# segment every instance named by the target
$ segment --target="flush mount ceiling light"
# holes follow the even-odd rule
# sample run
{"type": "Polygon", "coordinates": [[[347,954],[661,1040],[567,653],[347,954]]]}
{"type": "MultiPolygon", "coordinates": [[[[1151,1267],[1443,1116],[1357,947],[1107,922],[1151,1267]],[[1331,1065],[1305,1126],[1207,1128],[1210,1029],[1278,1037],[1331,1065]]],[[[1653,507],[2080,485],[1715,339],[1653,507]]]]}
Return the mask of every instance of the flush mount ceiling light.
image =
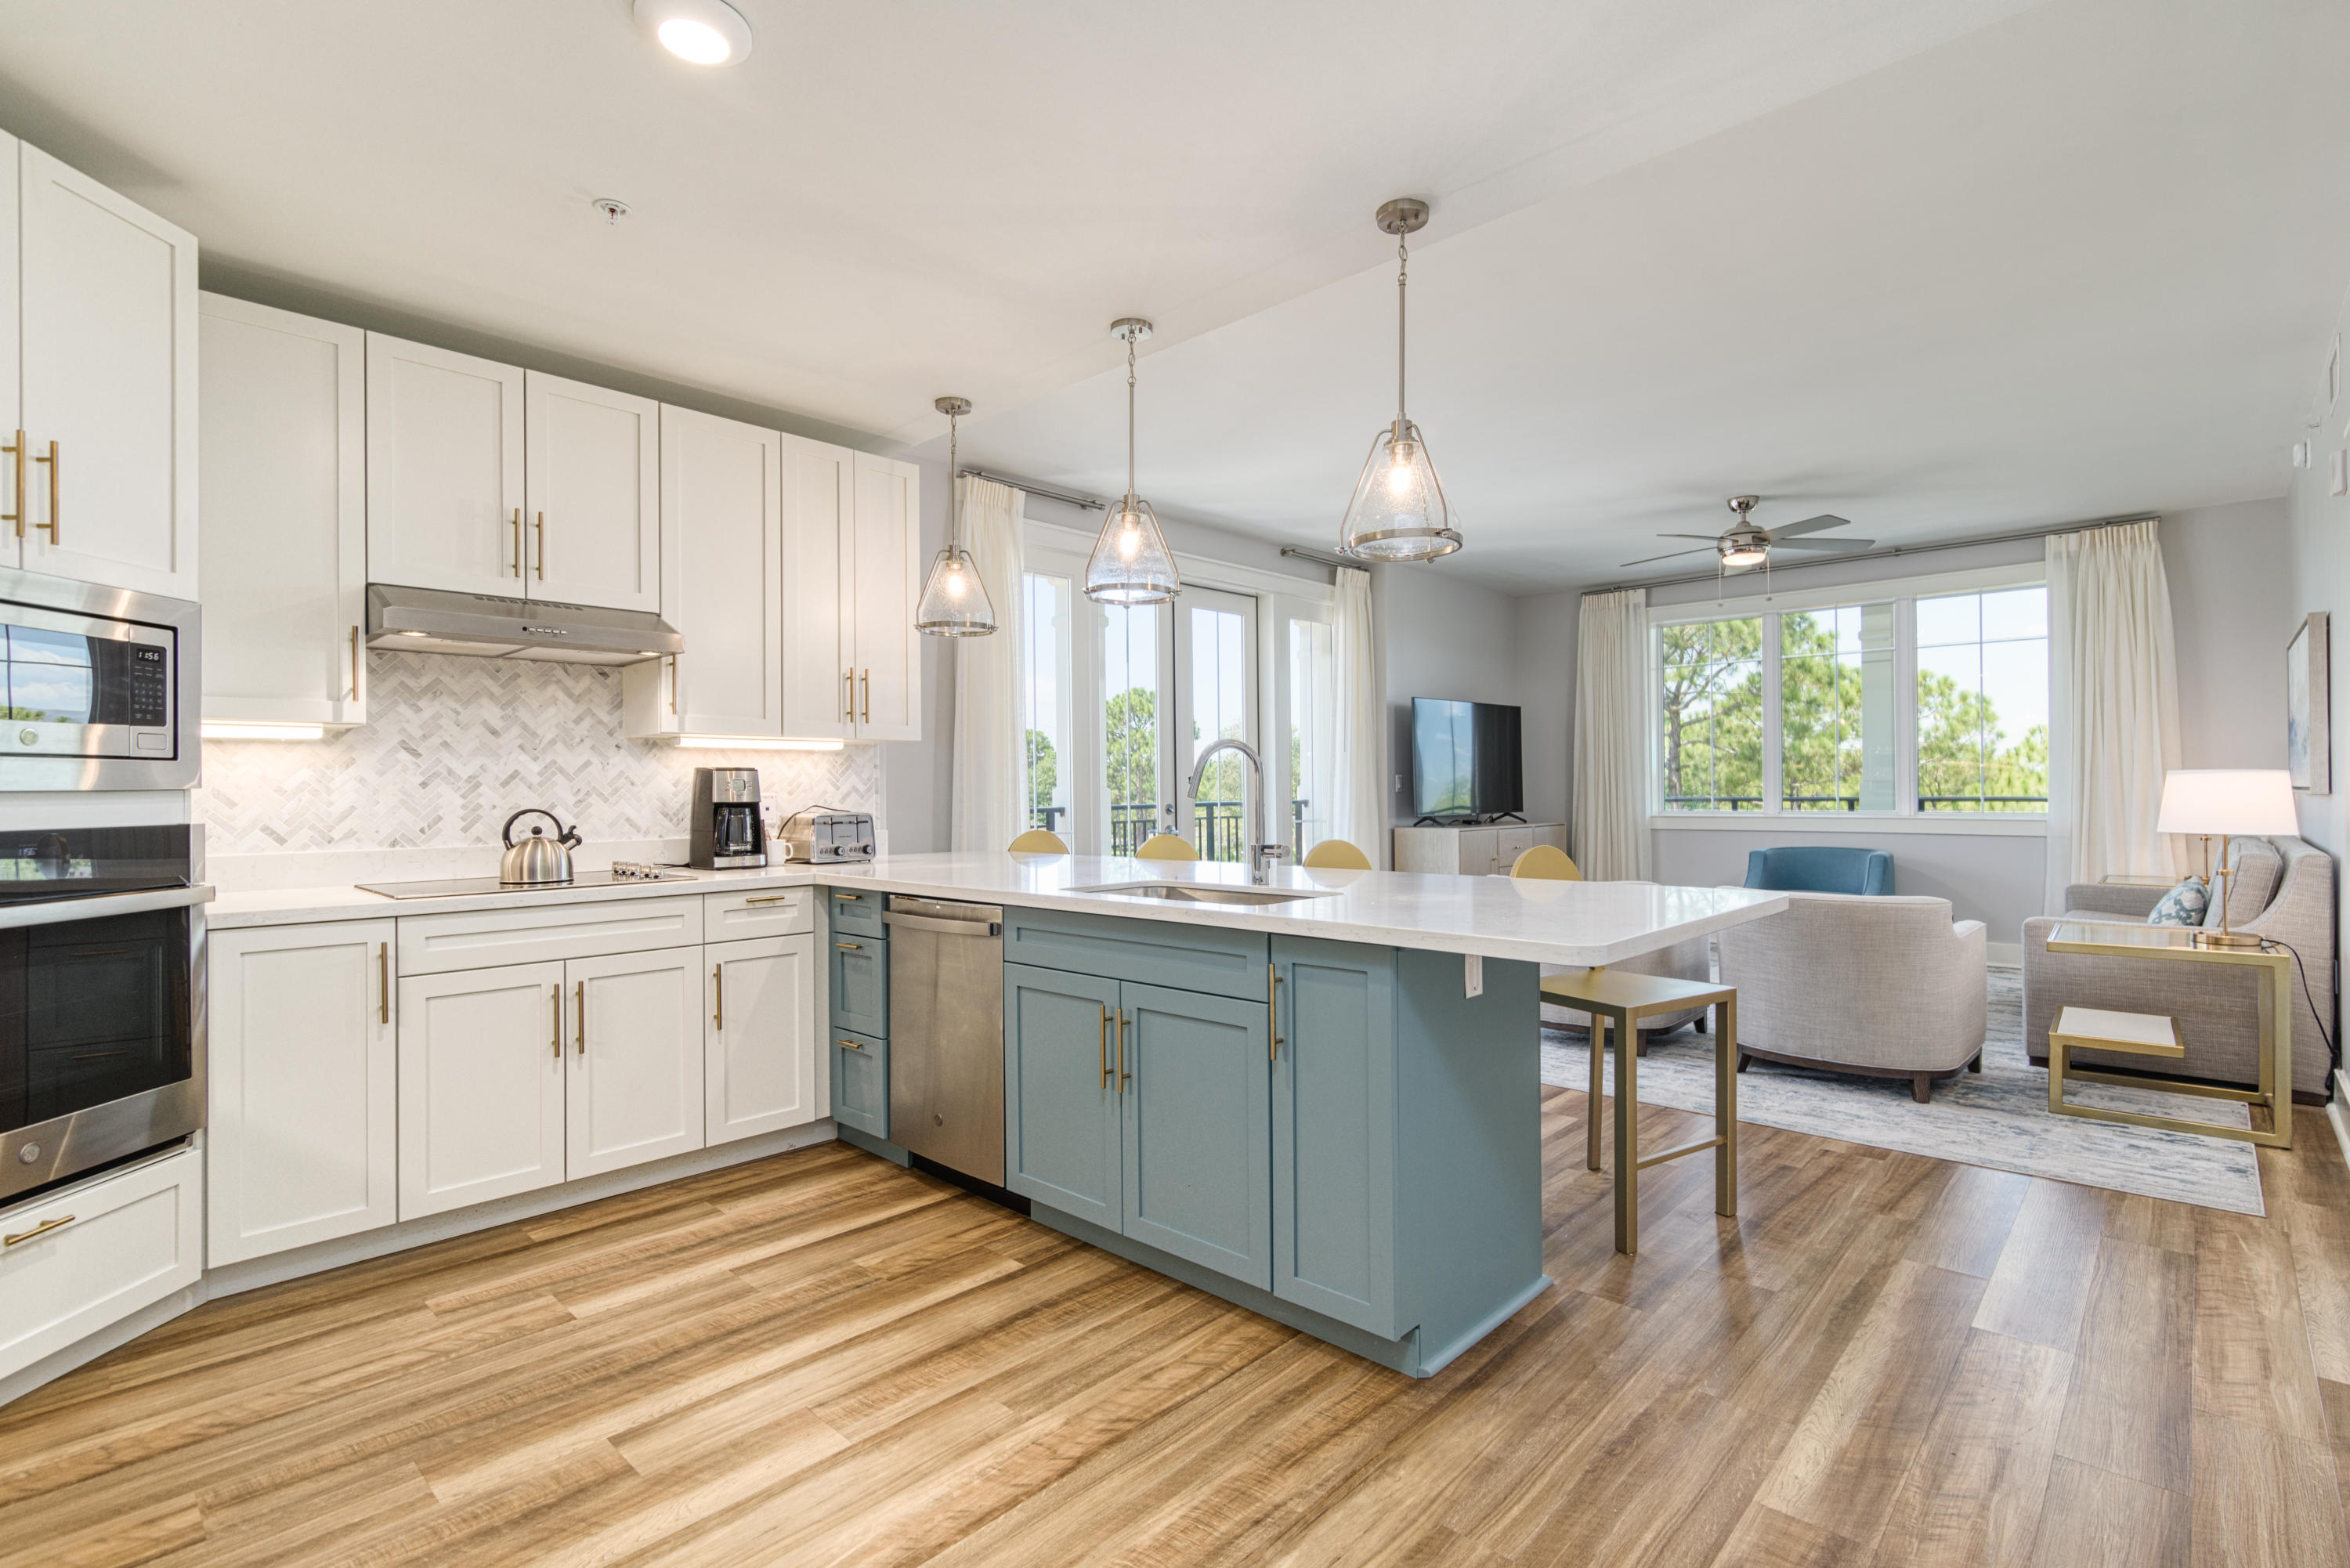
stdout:
{"type": "Polygon", "coordinates": [[[916,612],[916,629],[929,635],[956,638],[987,636],[997,630],[991,603],[975,563],[963,544],[960,525],[960,487],[956,480],[958,421],[972,408],[969,400],[958,397],[939,397],[933,406],[950,418],[950,533],[947,544],[935,559],[924,585],[916,612]]]}
{"type": "Polygon", "coordinates": [[[1112,605],[1158,604],[1172,600],[1180,589],[1179,574],[1152,506],[1135,493],[1135,344],[1151,336],[1152,324],[1139,317],[1125,317],[1112,323],[1111,334],[1128,345],[1128,486],[1121,501],[1111,508],[1087,562],[1084,591],[1087,598],[1112,605]]]}
{"type": "Polygon", "coordinates": [[[752,51],[753,37],[748,23],[738,11],[722,0],[634,0],[634,16],[671,55],[702,67],[736,64],[752,51]]]}
{"type": "Polygon", "coordinates": [[[1343,521],[1340,548],[1347,555],[1373,561],[1429,561],[1461,548],[1457,514],[1450,505],[1421,433],[1405,414],[1405,294],[1408,274],[1407,235],[1427,224],[1428,202],[1415,198],[1399,198],[1382,204],[1374,217],[1378,229],[1398,238],[1399,262],[1398,327],[1398,413],[1392,424],[1375,438],[1343,521]]]}

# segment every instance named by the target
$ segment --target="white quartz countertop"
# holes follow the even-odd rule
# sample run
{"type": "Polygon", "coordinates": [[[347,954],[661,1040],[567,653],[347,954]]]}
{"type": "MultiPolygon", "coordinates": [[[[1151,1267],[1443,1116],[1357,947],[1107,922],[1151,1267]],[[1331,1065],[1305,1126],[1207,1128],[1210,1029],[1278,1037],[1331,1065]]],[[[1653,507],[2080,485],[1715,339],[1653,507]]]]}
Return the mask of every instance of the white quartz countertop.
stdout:
{"type": "Polygon", "coordinates": [[[1175,901],[1097,889],[1135,883],[1201,883],[1247,888],[1242,866],[1088,857],[957,853],[898,857],[868,866],[787,867],[692,874],[695,880],[397,900],[347,886],[223,891],[205,911],[213,929],[422,915],[804,886],[869,886],[880,891],[1128,917],[1566,965],[1607,964],[1782,911],[1788,904],[1783,893],[1620,882],[1574,882],[1276,867],[1267,886],[1311,895],[1292,902],[1248,907],[1175,901]]]}

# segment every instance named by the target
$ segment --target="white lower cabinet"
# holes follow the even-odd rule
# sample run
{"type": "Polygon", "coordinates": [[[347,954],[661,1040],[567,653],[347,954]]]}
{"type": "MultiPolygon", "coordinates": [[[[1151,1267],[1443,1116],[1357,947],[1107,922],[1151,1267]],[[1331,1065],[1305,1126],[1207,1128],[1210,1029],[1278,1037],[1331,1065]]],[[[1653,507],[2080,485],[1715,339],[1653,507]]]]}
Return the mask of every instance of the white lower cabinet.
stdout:
{"type": "Polygon", "coordinates": [[[392,1021],[391,956],[396,940],[392,919],[222,930],[209,934],[208,1234],[209,1261],[215,1267],[389,1225],[397,1219],[397,1044],[392,1021]]]}
{"type": "Polygon", "coordinates": [[[574,1179],[703,1147],[704,1055],[700,1023],[700,946],[569,961],[564,967],[567,998],[573,1011],[567,1096],[568,1135],[565,1175],[574,1179]]]}
{"type": "Polygon", "coordinates": [[[565,963],[549,961],[405,977],[399,981],[399,1219],[406,1220],[553,1185],[566,1179],[565,963]]]}
{"type": "Polygon", "coordinates": [[[203,1267],[203,1158],[192,1148],[126,1169],[114,1176],[0,1213],[0,1377],[14,1373],[196,1282],[203,1267]]]}
{"type": "Polygon", "coordinates": [[[815,947],[812,934],[712,943],[702,950],[710,1007],[705,1023],[706,1142],[712,1146],[815,1120],[816,1042],[814,990],[815,947]]]}

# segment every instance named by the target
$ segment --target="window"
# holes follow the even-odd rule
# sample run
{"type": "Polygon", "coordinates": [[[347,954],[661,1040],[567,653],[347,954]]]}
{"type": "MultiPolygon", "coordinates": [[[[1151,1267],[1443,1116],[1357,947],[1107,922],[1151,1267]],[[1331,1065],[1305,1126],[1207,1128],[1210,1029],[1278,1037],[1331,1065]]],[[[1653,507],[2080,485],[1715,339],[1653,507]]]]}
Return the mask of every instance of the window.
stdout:
{"type": "Polygon", "coordinates": [[[1127,856],[1161,827],[1161,800],[1169,799],[1171,826],[1171,791],[1161,794],[1163,765],[1159,718],[1165,684],[1161,670],[1160,631],[1169,613],[1159,605],[1102,607],[1100,733],[1103,757],[1101,810],[1096,820],[1107,825],[1107,855],[1127,856]]]}
{"type": "Polygon", "coordinates": [[[1750,617],[1663,627],[1660,633],[1662,676],[1662,804],[1667,811],[1753,811],[1763,806],[1763,691],[1762,646],[1763,617],[1750,617]]]}
{"type": "Polygon", "coordinates": [[[2012,584],[1958,593],[1898,592],[1909,585],[1884,585],[1878,597],[1845,604],[1782,597],[1783,608],[1657,625],[1653,640],[1658,806],[1662,814],[2043,814],[2046,810],[2049,705],[2045,586],[2012,584]]]}
{"type": "Polygon", "coordinates": [[[1916,712],[1919,811],[2044,812],[2047,805],[2049,713],[2046,595],[2044,587],[1918,598],[1916,712]]]}
{"type": "Polygon", "coordinates": [[[1075,767],[1073,695],[1071,689],[1071,580],[1066,576],[1028,572],[1023,584],[1023,761],[1027,826],[1068,836],[1075,767]]]}

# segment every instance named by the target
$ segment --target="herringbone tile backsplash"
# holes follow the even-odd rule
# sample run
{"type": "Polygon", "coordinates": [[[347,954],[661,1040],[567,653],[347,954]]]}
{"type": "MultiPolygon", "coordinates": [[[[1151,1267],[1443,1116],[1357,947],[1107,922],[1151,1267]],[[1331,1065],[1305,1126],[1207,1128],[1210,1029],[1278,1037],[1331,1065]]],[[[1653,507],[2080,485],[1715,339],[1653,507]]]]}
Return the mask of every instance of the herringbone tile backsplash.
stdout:
{"type": "Polygon", "coordinates": [[[686,750],[622,738],[620,675],[590,666],[373,651],[369,654],[369,724],[316,742],[206,741],[203,779],[191,803],[213,854],[482,846],[494,843],[505,817],[525,805],[552,809],[591,842],[671,837],[686,833],[693,767],[742,765],[758,768],[768,815],[777,817],[818,804],[882,814],[882,775],[877,746],[853,744],[837,753],[686,750]]]}

